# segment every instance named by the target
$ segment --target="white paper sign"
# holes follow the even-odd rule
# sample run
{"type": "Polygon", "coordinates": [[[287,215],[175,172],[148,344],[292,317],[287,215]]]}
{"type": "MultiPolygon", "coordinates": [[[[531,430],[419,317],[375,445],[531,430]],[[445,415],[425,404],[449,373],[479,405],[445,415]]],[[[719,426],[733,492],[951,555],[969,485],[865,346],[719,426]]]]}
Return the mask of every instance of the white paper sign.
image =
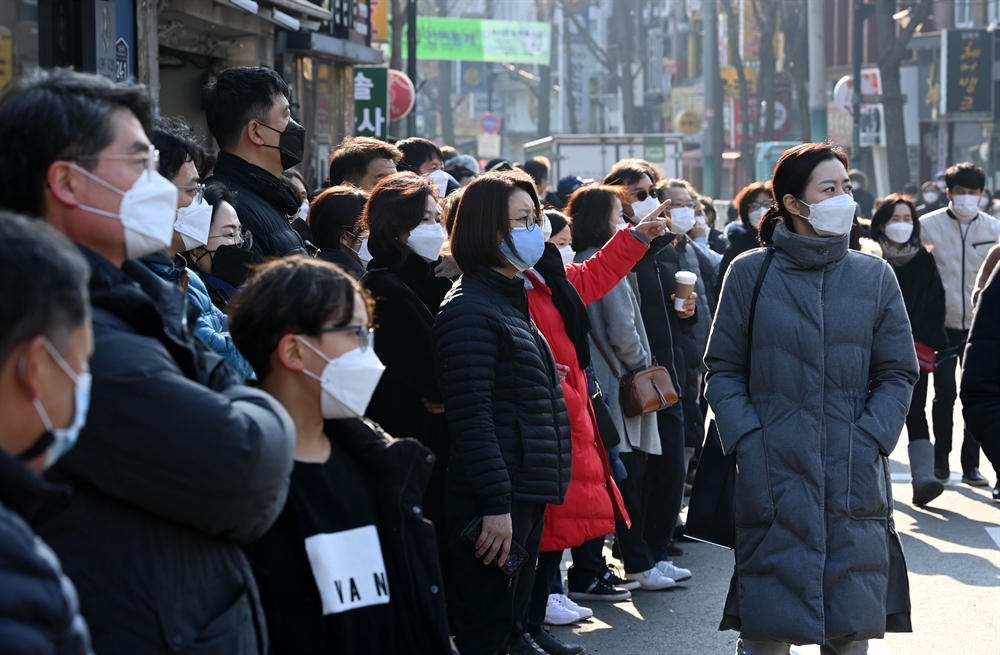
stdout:
{"type": "Polygon", "coordinates": [[[339,613],[373,605],[389,603],[389,588],[377,530],[374,524],[341,532],[315,535],[305,540],[305,546],[315,580],[321,596],[324,615],[339,613]]]}

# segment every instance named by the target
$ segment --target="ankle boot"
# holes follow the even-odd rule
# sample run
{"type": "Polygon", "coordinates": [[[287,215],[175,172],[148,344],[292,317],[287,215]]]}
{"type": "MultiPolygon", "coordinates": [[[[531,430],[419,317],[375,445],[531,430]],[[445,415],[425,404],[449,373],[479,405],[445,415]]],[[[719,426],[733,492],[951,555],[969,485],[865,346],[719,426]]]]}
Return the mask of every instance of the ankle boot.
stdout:
{"type": "Polygon", "coordinates": [[[927,439],[914,440],[908,444],[908,450],[913,490],[913,504],[919,506],[925,505],[940,495],[944,491],[944,486],[940,480],[935,477],[935,466],[934,447],[927,439]]]}
{"type": "Polygon", "coordinates": [[[949,454],[947,453],[937,452],[932,445],[933,455],[933,469],[934,477],[943,483],[947,483],[950,479],[950,473],[949,454]]]}

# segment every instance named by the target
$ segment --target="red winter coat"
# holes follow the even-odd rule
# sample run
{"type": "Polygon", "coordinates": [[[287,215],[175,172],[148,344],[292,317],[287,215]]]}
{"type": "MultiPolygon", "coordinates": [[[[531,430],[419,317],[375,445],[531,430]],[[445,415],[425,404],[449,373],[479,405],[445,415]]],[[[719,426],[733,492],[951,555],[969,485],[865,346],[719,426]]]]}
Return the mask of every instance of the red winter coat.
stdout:
{"type": "MultiPolygon", "coordinates": [[[[562,385],[571,426],[572,448],[572,475],[564,505],[547,505],[540,551],[547,552],[578,546],[589,540],[614,532],[616,519],[629,521],[620,492],[612,478],[590,399],[586,374],[580,367],[574,346],[566,331],[562,317],[553,303],[551,290],[532,271],[528,271],[533,287],[527,292],[531,317],[547,340],[557,363],[568,366],[570,370],[562,385]]],[[[626,229],[617,233],[594,257],[583,263],[566,265],[567,279],[576,289],[586,305],[608,293],[646,253],[647,247],[626,229]]]]}

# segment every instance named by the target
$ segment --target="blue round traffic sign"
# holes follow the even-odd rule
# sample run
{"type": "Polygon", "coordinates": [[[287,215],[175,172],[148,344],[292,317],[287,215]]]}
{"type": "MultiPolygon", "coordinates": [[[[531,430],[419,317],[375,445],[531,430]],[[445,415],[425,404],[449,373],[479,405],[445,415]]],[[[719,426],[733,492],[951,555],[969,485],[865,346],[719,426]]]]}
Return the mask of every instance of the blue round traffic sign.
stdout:
{"type": "Polygon", "coordinates": [[[479,124],[482,131],[487,134],[495,134],[499,131],[501,122],[499,116],[491,112],[486,112],[480,119],[479,124]]]}

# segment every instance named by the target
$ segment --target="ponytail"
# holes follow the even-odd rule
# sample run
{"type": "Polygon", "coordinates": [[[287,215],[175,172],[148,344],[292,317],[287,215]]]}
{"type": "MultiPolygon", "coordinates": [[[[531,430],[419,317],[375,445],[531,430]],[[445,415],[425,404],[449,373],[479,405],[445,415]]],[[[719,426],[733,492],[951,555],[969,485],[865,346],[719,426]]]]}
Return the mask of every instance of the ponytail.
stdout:
{"type": "Polygon", "coordinates": [[[761,246],[767,246],[773,244],[773,234],[778,223],[783,221],[782,215],[776,204],[769,208],[762,217],[757,228],[758,232],[758,241],[761,246]]]}

